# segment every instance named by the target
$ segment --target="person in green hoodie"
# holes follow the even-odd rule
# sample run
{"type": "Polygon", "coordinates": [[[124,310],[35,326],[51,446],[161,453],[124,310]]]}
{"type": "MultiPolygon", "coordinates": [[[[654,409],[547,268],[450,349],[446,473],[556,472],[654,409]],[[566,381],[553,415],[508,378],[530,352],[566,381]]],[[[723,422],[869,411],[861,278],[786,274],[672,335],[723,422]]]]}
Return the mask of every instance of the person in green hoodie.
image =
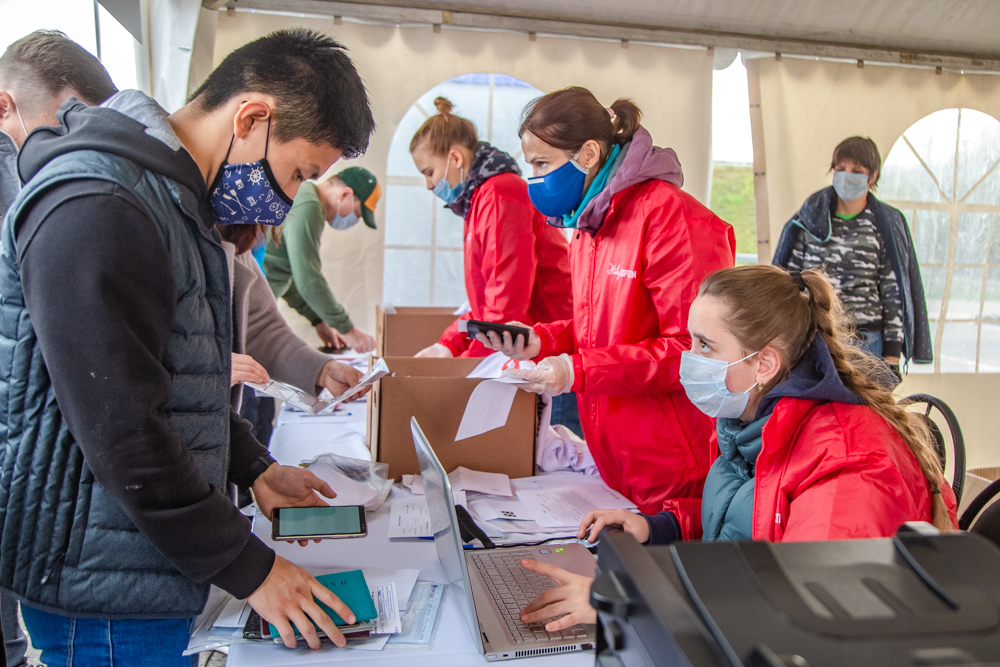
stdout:
{"type": "Polygon", "coordinates": [[[322,233],[326,223],[338,230],[348,229],[361,220],[372,229],[376,229],[374,212],[381,195],[381,188],[373,174],[362,167],[352,167],[324,180],[304,182],[300,188],[290,212],[283,225],[280,239],[268,239],[264,263],[266,278],[276,298],[284,298],[289,305],[312,324],[324,345],[334,348],[349,346],[359,353],[367,353],[375,349],[374,338],[354,325],[349,315],[333,294],[323,274],[319,248],[322,233]]]}

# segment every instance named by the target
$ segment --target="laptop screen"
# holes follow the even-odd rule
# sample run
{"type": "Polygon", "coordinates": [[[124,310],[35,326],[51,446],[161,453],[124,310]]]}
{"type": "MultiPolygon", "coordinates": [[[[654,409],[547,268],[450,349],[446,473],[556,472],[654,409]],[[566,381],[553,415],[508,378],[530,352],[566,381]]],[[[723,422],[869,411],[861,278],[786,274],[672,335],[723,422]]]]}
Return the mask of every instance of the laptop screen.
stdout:
{"type": "Polygon", "coordinates": [[[453,494],[447,474],[415,419],[411,417],[411,429],[423,482],[437,554],[452,588],[467,607],[467,618],[474,642],[482,653],[483,646],[464,554],[463,545],[454,506],[453,494]]]}

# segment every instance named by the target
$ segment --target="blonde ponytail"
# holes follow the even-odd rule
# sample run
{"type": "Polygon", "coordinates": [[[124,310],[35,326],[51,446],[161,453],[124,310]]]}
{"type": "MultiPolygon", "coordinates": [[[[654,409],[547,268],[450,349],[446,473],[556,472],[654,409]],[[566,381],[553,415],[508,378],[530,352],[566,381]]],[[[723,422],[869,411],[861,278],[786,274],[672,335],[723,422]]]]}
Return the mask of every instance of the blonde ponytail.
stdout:
{"type": "Polygon", "coordinates": [[[862,351],[856,343],[853,328],[831,283],[819,270],[810,270],[791,274],[775,266],[753,265],[717,271],[707,277],[700,287],[699,294],[725,299],[730,308],[727,324],[747,354],[770,345],[782,356],[782,372],[766,386],[765,391],[785,380],[809,349],[816,335],[823,336],[839,375],[846,388],[856,394],[900,435],[917,461],[927,481],[932,501],[932,523],[944,532],[954,528],[940,491],[945,483],[943,471],[929,430],[920,416],[901,407],[889,388],[895,384],[892,374],[881,361],[862,351]]]}

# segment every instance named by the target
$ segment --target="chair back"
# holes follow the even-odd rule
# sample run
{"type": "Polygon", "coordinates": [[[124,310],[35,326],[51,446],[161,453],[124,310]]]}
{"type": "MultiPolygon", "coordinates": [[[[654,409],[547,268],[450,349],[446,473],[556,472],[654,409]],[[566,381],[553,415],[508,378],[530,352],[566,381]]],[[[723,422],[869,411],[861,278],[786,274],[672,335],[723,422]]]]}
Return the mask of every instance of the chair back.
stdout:
{"type": "Polygon", "coordinates": [[[961,503],[962,494],[966,473],[966,450],[963,435],[957,418],[949,406],[939,398],[928,394],[916,394],[900,399],[899,404],[905,406],[920,404],[925,404],[926,408],[920,413],[932,435],[938,455],[944,470],[948,462],[946,438],[935,420],[931,418],[931,412],[936,409],[942,416],[949,429],[952,443],[954,471],[951,483],[957,502],[961,503]]]}

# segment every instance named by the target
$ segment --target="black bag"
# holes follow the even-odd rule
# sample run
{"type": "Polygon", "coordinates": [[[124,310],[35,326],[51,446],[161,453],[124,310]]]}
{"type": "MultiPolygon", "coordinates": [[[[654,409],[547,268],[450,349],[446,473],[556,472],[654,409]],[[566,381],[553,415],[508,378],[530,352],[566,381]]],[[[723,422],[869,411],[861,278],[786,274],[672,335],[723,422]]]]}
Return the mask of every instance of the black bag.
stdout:
{"type": "Polygon", "coordinates": [[[642,547],[623,533],[603,535],[599,551],[599,575],[590,596],[599,613],[598,663],[609,664],[612,657],[625,667],[644,665],[689,665],[697,667],[904,667],[948,665],[978,665],[1000,661],[1000,551],[990,542],[971,534],[928,535],[905,528],[894,538],[801,543],[736,542],[683,543],[665,547],[642,547]]]}

